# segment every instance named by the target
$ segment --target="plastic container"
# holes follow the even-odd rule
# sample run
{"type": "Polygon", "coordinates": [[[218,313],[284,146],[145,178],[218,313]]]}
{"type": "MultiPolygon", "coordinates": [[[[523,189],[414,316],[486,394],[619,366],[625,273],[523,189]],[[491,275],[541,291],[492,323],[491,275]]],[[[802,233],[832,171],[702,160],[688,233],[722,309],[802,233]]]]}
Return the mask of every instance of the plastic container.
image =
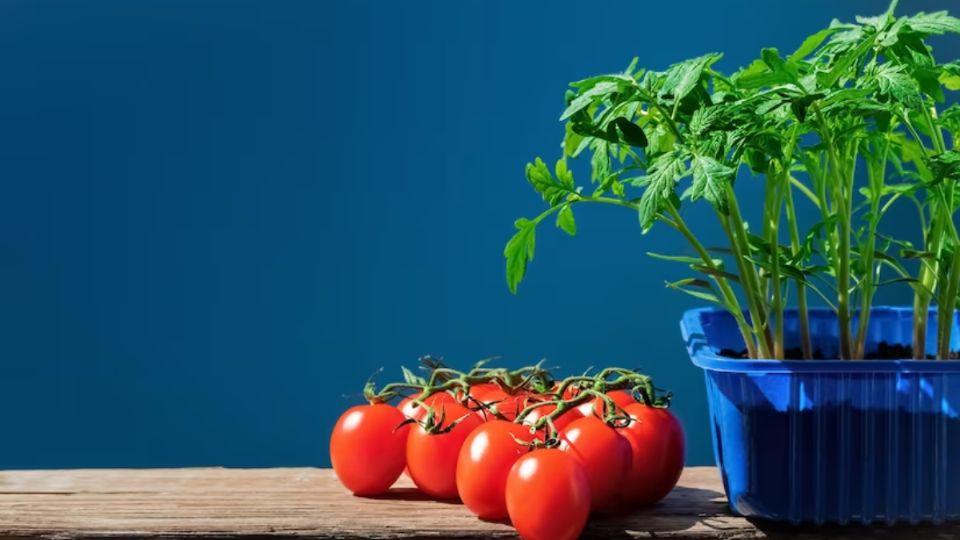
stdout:
{"type": "MultiPolygon", "coordinates": [[[[705,370],[715,457],[732,510],[742,516],[795,523],[808,523],[940,522],[960,519],[960,361],[875,360],[865,361],[817,360],[800,361],[742,360],[717,356],[720,349],[742,349],[743,343],[732,316],[720,309],[700,309],[686,312],[680,325],[693,363],[705,370]]],[[[876,350],[880,342],[910,345],[912,329],[912,310],[907,308],[873,308],[871,315],[866,351],[876,350]]],[[[810,310],[813,345],[829,358],[837,358],[836,319],[830,310],[810,310]]],[[[785,316],[786,336],[798,335],[796,311],[785,316]]],[[[928,344],[935,344],[935,312],[930,313],[928,344]]],[[[952,333],[952,350],[960,348],[956,323],[952,333]]]]}

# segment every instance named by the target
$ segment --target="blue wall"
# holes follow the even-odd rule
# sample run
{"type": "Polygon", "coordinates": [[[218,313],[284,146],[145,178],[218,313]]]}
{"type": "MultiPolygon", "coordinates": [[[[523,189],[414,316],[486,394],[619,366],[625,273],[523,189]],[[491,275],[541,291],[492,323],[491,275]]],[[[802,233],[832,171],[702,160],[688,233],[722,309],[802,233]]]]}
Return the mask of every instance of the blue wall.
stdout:
{"type": "MultiPolygon", "coordinates": [[[[665,229],[641,238],[633,215],[605,208],[582,210],[576,240],[546,228],[528,279],[516,298],[505,287],[500,253],[515,217],[535,213],[542,205],[523,180],[523,164],[538,154],[554,160],[563,128],[557,121],[567,81],[623,68],[634,55],[653,69],[711,50],[725,50],[724,70],[746,63],[763,45],[789,49],[833,18],[881,12],[886,4],[874,1],[730,2],[612,2],[591,11],[584,2],[295,2],[143,1],[57,2],[6,0],[0,4],[0,420],[0,467],[327,465],[327,434],[339,412],[355,401],[366,376],[382,365],[391,375],[423,353],[442,355],[459,366],[493,354],[516,366],[544,357],[567,372],[612,363],[646,368],[676,394],[675,408],[689,432],[691,464],[711,461],[701,375],[686,359],[676,322],[693,302],[661,287],[681,269],[643,257],[643,251],[682,251],[682,243],[665,229]]],[[[948,6],[944,2],[902,2],[901,12],[948,6]]],[[[745,198],[756,198],[759,182],[741,182],[745,198]]],[[[692,215],[691,221],[710,237],[711,222],[692,215]]]]}

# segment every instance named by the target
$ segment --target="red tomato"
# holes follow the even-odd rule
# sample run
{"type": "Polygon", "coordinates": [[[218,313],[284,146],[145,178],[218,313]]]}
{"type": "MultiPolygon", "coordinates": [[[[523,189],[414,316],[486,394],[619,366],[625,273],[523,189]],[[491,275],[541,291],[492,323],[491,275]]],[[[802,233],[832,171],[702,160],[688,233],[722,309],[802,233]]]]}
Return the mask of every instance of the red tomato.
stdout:
{"type": "MultiPolygon", "coordinates": [[[[524,417],[522,423],[531,427],[541,418],[548,415],[556,410],[556,405],[544,405],[534,409],[524,417]]],[[[559,432],[573,421],[583,417],[580,411],[576,407],[562,414],[553,420],[554,425],[559,432]]]]}
{"type": "Polygon", "coordinates": [[[510,421],[514,420],[518,414],[530,404],[531,396],[526,393],[521,393],[513,395],[508,394],[503,390],[498,388],[484,394],[481,401],[494,411],[510,421]]]}
{"type": "Polygon", "coordinates": [[[579,389],[572,385],[568,385],[564,391],[562,396],[555,396],[561,385],[562,384],[556,382],[551,390],[553,399],[558,397],[564,400],[569,400],[575,397],[579,393],[579,389]]]}
{"type": "Polygon", "coordinates": [[[469,396],[477,400],[482,401],[485,395],[490,392],[502,390],[496,383],[478,383],[480,384],[470,385],[469,396]]]}
{"type": "Polygon", "coordinates": [[[537,449],[523,456],[511,467],[506,484],[506,506],[512,523],[523,540],[574,540],[580,536],[589,514],[591,495],[589,481],[581,465],[569,454],[556,449],[537,449]]]}
{"type": "MultiPolygon", "coordinates": [[[[594,416],[592,415],[604,416],[606,412],[606,406],[605,401],[598,397],[593,400],[589,401],[577,406],[583,416],[594,416]]],[[[606,393],[607,396],[613,399],[619,409],[624,407],[630,404],[637,403],[630,392],[625,390],[615,390],[606,393]]]]}
{"type": "Polygon", "coordinates": [[[632,460],[630,444],[614,429],[598,418],[592,416],[575,420],[560,432],[560,449],[574,456],[583,467],[589,481],[591,494],[591,510],[609,512],[615,509],[616,497],[624,478],[629,472],[629,468],[632,460]]]}
{"type": "Polygon", "coordinates": [[[502,519],[507,517],[505,494],[507,477],[511,467],[520,457],[528,452],[528,448],[518,443],[514,438],[528,442],[534,439],[528,428],[517,424],[500,420],[492,420],[475,429],[467,438],[461,449],[457,464],[456,475],[457,490],[463,503],[481,519],[502,519]]]}
{"type": "Polygon", "coordinates": [[[668,494],[676,484],[683,469],[685,458],[685,439],[682,425],[669,410],[636,403],[625,407],[625,413],[633,419],[628,426],[616,430],[622,437],[628,441],[632,449],[632,468],[620,486],[620,495],[624,505],[631,507],[650,505],[656,503],[668,494]]]}
{"type": "Polygon", "coordinates": [[[394,407],[384,404],[355,406],[349,409],[339,418],[333,430],[330,441],[330,455],[334,470],[341,483],[354,494],[363,496],[379,494],[387,490],[396,480],[404,469],[406,446],[409,424],[397,429],[404,420],[403,414],[394,407]]]}
{"type": "MultiPolygon", "coordinates": [[[[403,413],[405,417],[417,420],[423,420],[427,413],[426,410],[413,400],[416,396],[404,397],[398,404],[397,408],[403,413]]],[[[437,392],[422,400],[427,406],[434,407],[443,403],[453,403],[457,401],[452,395],[446,392],[437,392]]]]}
{"type": "Polygon", "coordinates": [[[440,428],[445,428],[462,418],[460,422],[448,432],[436,434],[429,433],[420,425],[414,426],[410,432],[407,441],[406,456],[409,473],[414,482],[423,493],[438,499],[451,499],[457,497],[456,472],[459,454],[466,438],[474,429],[483,423],[482,419],[464,406],[456,403],[442,403],[436,408],[437,420],[443,413],[444,421],[440,428]]]}

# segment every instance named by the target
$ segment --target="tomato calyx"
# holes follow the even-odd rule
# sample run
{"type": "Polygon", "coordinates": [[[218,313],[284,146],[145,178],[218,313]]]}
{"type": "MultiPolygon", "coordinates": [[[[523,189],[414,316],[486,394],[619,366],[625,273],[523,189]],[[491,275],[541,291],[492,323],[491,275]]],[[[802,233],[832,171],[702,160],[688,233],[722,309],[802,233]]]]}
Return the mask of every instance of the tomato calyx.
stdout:
{"type": "Polygon", "coordinates": [[[427,409],[427,415],[421,420],[414,418],[407,418],[397,426],[397,430],[408,424],[417,424],[426,432],[431,434],[440,435],[448,433],[473,414],[472,412],[461,416],[449,423],[446,422],[446,410],[441,403],[439,416],[436,412],[436,407],[425,405],[421,405],[427,409]]]}

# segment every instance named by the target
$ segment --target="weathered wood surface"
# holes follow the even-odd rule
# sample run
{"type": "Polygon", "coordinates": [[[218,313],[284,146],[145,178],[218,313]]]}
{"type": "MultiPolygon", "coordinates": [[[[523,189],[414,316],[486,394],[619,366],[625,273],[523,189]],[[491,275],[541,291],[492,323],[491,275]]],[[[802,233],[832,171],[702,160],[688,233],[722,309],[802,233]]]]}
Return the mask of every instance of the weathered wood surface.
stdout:
{"type": "MultiPolygon", "coordinates": [[[[418,539],[453,538],[457,539],[514,538],[514,531],[506,524],[479,521],[459,504],[429,501],[419,495],[405,479],[387,495],[373,500],[353,497],[338,484],[331,470],[320,469],[159,469],[131,470],[0,471],[0,538],[40,537],[62,539],[85,538],[182,538],[186,537],[247,538],[260,537],[418,539]]],[[[884,539],[939,540],[960,539],[959,526],[880,529],[794,528],[753,523],[728,513],[716,469],[704,467],[687,469],[677,489],[659,506],[624,517],[593,519],[583,537],[588,538],[752,539],[766,538],[831,539],[884,539]]]]}

